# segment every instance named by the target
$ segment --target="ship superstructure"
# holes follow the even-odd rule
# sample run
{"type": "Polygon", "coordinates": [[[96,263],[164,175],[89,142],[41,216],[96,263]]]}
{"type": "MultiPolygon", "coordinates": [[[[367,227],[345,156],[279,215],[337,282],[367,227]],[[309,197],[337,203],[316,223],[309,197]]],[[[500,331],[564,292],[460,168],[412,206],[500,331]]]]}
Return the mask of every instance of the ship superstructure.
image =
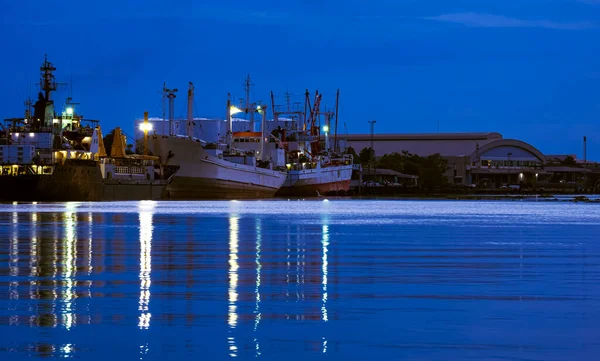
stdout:
{"type": "Polygon", "coordinates": [[[335,111],[321,111],[322,94],[317,91],[311,101],[311,95],[307,89],[303,103],[290,104],[290,96],[286,94],[286,104],[277,106],[272,92],[271,99],[273,111],[273,131],[267,137],[268,142],[259,150],[257,146],[260,134],[249,132],[243,132],[233,133],[235,147],[245,147],[260,152],[264,152],[266,157],[276,164],[285,165],[287,173],[286,180],[276,195],[287,196],[316,196],[330,194],[344,194],[349,190],[353,161],[351,155],[343,154],[339,149],[337,138],[337,117],[339,90],[337,94],[335,111]],[[279,123],[282,117],[290,127],[280,128],[279,123]],[[330,130],[334,129],[334,136],[331,140],[330,130]]]}
{"type": "Polygon", "coordinates": [[[73,103],[71,98],[67,98],[63,112],[57,113],[52,95],[57,89],[57,85],[54,74],[56,68],[46,57],[41,67],[40,91],[36,103],[29,100],[25,102],[25,113],[23,117],[6,119],[0,133],[0,200],[35,200],[37,196],[35,190],[40,177],[52,175],[56,164],[61,163],[68,159],[92,159],[93,155],[90,148],[94,125],[97,121],[84,119],[76,110],[77,103],[73,103]]]}

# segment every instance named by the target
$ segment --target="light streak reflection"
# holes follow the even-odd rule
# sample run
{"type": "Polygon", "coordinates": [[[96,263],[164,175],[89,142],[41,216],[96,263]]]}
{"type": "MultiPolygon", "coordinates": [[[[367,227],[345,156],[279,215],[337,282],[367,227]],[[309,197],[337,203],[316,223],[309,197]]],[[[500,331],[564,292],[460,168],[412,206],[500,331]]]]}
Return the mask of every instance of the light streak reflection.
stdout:
{"type": "Polygon", "coordinates": [[[152,251],[151,247],[153,232],[153,211],[156,203],[152,201],[141,201],[139,208],[139,223],[140,231],[139,235],[140,247],[140,271],[139,275],[140,281],[140,288],[139,305],[138,309],[140,313],[138,325],[139,329],[148,329],[150,325],[151,314],[149,310],[150,298],[152,251]]]}
{"type": "MultiPolygon", "coordinates": [[[[255,255],[256,271],[255,300],[255,307],[254,314],[255,312],[254,332],[256,332],[260,323],[261,317],[260,307],[261,297],[260,291],[261,279],[261,257],[262,235],[262,221],[259,217],[256,220],[256,236],[255,255]]],[[[261,355],[259,343],[257,337],[254,338],[256,354],[257,357],[261,355]]]]}
{"type": "Polygon", "coordinates": [[[77,228],[77,217],[76,210],[77,204],[68,202],[66,206],[68,211],[64,212],[64,219],[65,237],[63,241],[63,252],[62,279],[63,283],[62,296],[63,305],[61,311],[62,325],[68,330],[72,328],[76,323],[76,314],[73,308],[73,301],[76,297],[74,290],[76,270],[77,228]]]}
{"type": "MultiPolygon", "coordinates": [[[[238,292],[237,294],[239,264],[238,263],[238,243],[239,221],[239,217],[233,215],[229,217],[229,280],[228,299],[229,303],[228,312],[228,324],[231,330],[236,328],[238,319],[237,306],[238,292]]],[[[234,336],[228,337],[229,353],[231,357],[237,357],[237,348],[234,336]]]]}
{"type": "Polygon", "coordinates": [[[16,315],[19,296],[19,284],[17,280],[19,276],[19,255],[18,212],[13,212],[12,222],[13,226],[12,240],[10,241],[9,248],[9,273],[10,277],[9,286],[9,299],[13,301],[9,305],[10,311],[15,311],[15,314],[9,316],[9,325],[18,325],[19,321],[18,315],[16,315]]]}
{"type": "MultiPolygon", "coordinates": [[[[329,218],[325,215],[322,220],[322,257],[322,300],[321,313],[323,322],[327,323],[329,319],[327,306],[328,296],[328,253],[329,251],[330,239],[329,218]]],[[[327,339],[324,335],[322,338],[322,353],[327,353],[327,339]]]]}

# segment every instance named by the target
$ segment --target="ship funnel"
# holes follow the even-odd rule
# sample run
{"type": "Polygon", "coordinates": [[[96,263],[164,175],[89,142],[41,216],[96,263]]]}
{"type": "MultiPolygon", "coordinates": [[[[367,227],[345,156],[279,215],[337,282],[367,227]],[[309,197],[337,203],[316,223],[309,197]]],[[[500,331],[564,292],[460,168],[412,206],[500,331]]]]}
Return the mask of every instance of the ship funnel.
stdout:
{"type": "Polygon", "coordinates": [[[120,127],[116,127],[114,131],[113,136],[113,142],[110,153],[112,158],[126,158],[126,157],[125,148],[126,150],[125,141],[125,137],[122,133],[120,127]]]}

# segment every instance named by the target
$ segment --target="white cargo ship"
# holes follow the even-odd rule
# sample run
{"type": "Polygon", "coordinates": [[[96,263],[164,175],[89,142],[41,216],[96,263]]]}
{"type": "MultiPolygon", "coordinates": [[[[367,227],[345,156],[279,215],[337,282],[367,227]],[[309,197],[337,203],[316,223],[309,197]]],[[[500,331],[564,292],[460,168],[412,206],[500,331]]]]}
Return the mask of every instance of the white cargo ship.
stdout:
{"type": "MultiPolygon", "coordinates": [[[[251,150],[236,149],[232,144],[231,119],[232,109],[238,109],[232,106],[230,99],[227,100],[227,133],[225,144],[215,143],[208,143],[192,136],[193,115],[192,111],[194,88],[190,82],[188,93],[188,136],[174,135],[154,135],[150,136],[148,142],[148,149],[153,155],[158,156],[163,165],[175,165],[180,167],[165,191],[165,198],[172,199],[234,199],[265,198],[272,197],[285,181],[286,173],[275,164],[265,159],[262,154],[257,154],[251,150]]],[[[252,104],[246,98],[246,111],[260,113],[263,119],[266,112],[266,106],[252,104]]],[[[173,107],[174,91],[164,90],[168,93],[165,97],[169,99],[169,118],[173,120],[173,107]]],[[[264,137],[260,137],[262,144],[264,144],[264,137]]]]}

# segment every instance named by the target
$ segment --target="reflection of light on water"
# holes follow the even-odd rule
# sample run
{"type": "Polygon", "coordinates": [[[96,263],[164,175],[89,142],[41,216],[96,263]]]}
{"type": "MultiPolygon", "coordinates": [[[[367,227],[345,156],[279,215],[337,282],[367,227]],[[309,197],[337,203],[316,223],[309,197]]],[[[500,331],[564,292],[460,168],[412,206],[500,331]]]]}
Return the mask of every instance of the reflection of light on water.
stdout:
{"type": "Polygon", "coordinates": [[[140,360],[143,359],[143,356],[147,355],[149,351],[149,347],[148,343],[145,344],[140,346],[140,360]]]}
{"type": "MultiPolygon", "coordinates": [[[[228,314],[228,324],[231,329],[236,328],[238,316],[236,303],[238,296],[237,292],[238,278],[238,271],[239,267],[238,262],[238,246],[239,218],[232,215],[229,219],[229,283],[228,298],[229,303],[228,314]]],[[[230,356],[235,357],[237,354],[237,349],[234,337],[228,337],[230,356]]]]}
{"type": "MultiPolygon", "coordinates": [[[[261,318],[260,307],[261,297],[260,293],[261,275],[261,270],[262,266],[260,261],[261,257],[262,231],[262,221],[259,217],[256,220],[256,244],[255,248],[256,278],[255,293],[256,297],[255,302],[255,311],[254,309],[255,316],[254,331],[256,331],[259,325],[261,318]]],[[[259,343],[257,339],[258,338],[254,338],[256,353],[257,357],[261,354],[259,350],[259,343]]]]}
{"type": "Polygon", "coordinates": [[[140,271],[139,275],[140,281],[140,288],[139,305],[138,310],[142,312],[139,317],[138,327],[142,329],[148,329],[150,326],[151,313],[149,311],[151,276],[151,248],[153,228],[153,210],[156,202],[148,201],[142,201],[140,205],[139,221],[140,225],[140,271]]]}
{"type": "MultiPolygon", "coordinates": [[[[93,216],[92,212],[88,212],[88,240],[87,271],[87,275],[90,277],[93,269],[92,262],[93,235],[93,216]]],[[[87,282],[88,288],[88,298],[92,298],[91,290],[93,281],[89,278],[87,282]]],[[[91,315],[88,315],[88,319],[87,323],[90,324],[91,322],[91,315]]]]}
{"type": "MultiPolygon", "coordinates": [[[[32,226],[30,246],[30,261],[29,263],[30,271],[29,275],[30,279],[29,295],[32,300],[38,298],[38,283],[39,267],[38,248],[37,229],[38,213],[34,212],[32,215],[32,226]]],[[[31,303],[29,310],[33,316],[30,316],[30,326],[34,326],[35,318],[33,315],[36,310],[35,306],[31,303]]]]}
{"type": "Polygon", "coordinates": [[[323,225],[323,229],[322,246],[323,250],[322,261],[322,287],[323,291],[322,300],[322,319],[326,322],[328,321],[327,310],[326,306],[328,294],[327,289],[328,281],[327,277],[328,273],[328,261],[327,257],[329,242],[329,229],[328,225],[323,225]]]}
{"type": "Polygon", "coordinates": [[[61,347],[60,348],[60,357],[66,358],[70,358],[73,357],[74,347],[72,344],[66,344],[61,347]]]}
{"type": "MultiPolygon", "coordinates": [[[[19,294],[18,290],[19,284],[16,280],[19,275],[19,267],[18,260],[19,262],[18,235],[18,213],[13,211],[13,217],[12,221],[13,225],[13,230],[12,239],[9,246],[9,273],[10,277],[9,288],[9,299],[17,301],[19,298],[19,294]]],[[[17,315],[11,315],[9,318],[9,325],[18,324],[19,320],[17,315]]],[[[9,309],[16,311],[17,307],[16,304],[10,304],[9,309]]]]}
{"type": "MultiPolygon", "coordinates": [[[[330,242],[330,236],[328,216],[323,219],[322,232],[322,298],[322,305],[321,309],[322,315],[322,319],[324,322],[328,322],[328,312],[327,308],[328,292],[328,249],[330,242]]],[[[326,337],[322,337],[323,342],[322,347],[322,353],[327,353],[327,341],[326,337]]]]}
{"type": "Polygon", "coordinates": [[[72,203],[67,205],[67,209],[73,209],[73,212],[65,212],[64,217],[65,221],[64,225],[66,235],[63,244],[63,290],[62,299],[64,303],[62,311],[62,324],[69,330],[76,322],[76,316],[73,310],[73,300],[76,296],[73,290],[76,271],[76,249],[77,245],[76,232],[77,220],[75,211],[75,207],[72,203]]]}

